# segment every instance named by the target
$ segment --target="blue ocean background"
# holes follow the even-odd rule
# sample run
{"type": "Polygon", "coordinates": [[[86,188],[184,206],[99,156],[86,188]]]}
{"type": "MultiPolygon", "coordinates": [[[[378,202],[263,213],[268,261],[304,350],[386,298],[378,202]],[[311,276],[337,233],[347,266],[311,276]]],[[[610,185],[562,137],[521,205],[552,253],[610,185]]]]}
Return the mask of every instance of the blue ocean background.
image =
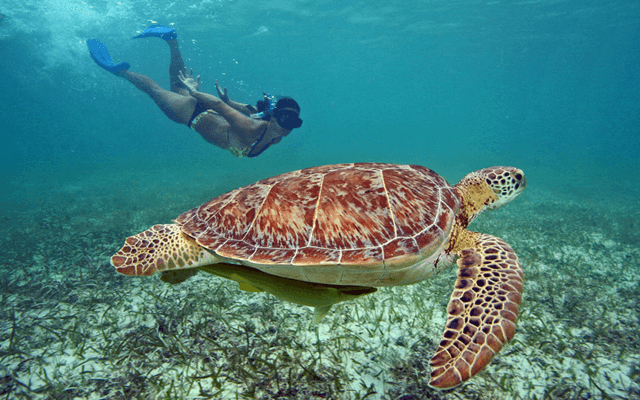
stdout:
{"type": "Polygon", "coordinates": [[[434,2],[273,2],[261,3],[228,1],[174,2],[164,7],[144,2],[19,2],[8,0],[1,8],[0,42],[2,58],[2,140],[3,201],[20,208],[34,199],[29,189],[85,182],[117,184],[123,174],[145,174],[151,182],[167,180],[175,190],[198,183],[177,177],[199,175],[226,181],[230,188],[289,170],[328,163],[366,161],[421,164],[436,170],[453,183],[470,171],[493,164],[516,165],[527,173],[533,186],[603,198],[637,194],[639,104],[638,4],[626,1],[434,2]],[[202,76],[203,90],[215,93],[214,80],[228,87],[231,98],[255,104],[262,92],[291,95],[301,103],[304,127],[256,160],[236,159],[230,154],[208,145],[190,131],[165,119],[152,101],[125,82],[98,68],[88,55],[85,39],[98,38],[107,45],[116,61],[130,61],[132,71],[149,75],[166,88],[168,84],[168,48],[162,40],[129,40],[153,21],[176,26],[187,65],[202,76]]]}
{"type": "MultiPolygon", "coordinates": [[[[0,215],[2,222],[3,270],[57,271],[63,275],[93,265],[115,276],[107,261],[128,236],[157,223],[168,223],[181,213],[229,190],[284,172],[324,164],[368,161],[423,165],[436,171],[453,184],[471,171],[494,165],[513,165],[527,173],[528,189],[508,210],[488,216],[497,235],[504,220],[512,240],[522,231],[541,239],[577,234],[597,226],[616,231],[608,238],[636,250],[621,250],[636,278],[630,282],[637,292],[640,198],[640,2],[624,0],[435,1],[282,1],[208,0],[156,2],[146,0],[114,1],[3,0],[0,4],[0,215]],[[202,76],[201,91],[215,94],[215,81],[228,88],[231,99],[253,104],[265,93],[293,96],[300,104],[304,125],[259,157],[240,159],[203,141],[195,132],[169,121],[145,93],[98,67],[88,54],[86,39],[97,38],[107,45],[115,62],[128,61],[132,71],[147,75],[168,88],[169,49],[163,40],[131,38],[153,23],[175,26],[186,65],[202,76]]],[[[522,257],[525,273],[534,244],[511,243],[522,257]]],[[[11,282],[35,282],[36,271],[19,281],[2,280],[7,297],[12,293],[11,282]]],[[[583,262],[581,275],[590,276],[600,266],[583,262]]],[[[9,314],[4,314],[3,340],[9,340],[9,314]]],[[[632,378],[639,385],[637,358],[632,378]]],[[[576,241],[593,250],[587,238],[576,241]]],[[[628,321],[637,330],[637,314],[628,321]]],[[[553,240],[544,243],[552,255],[553,240]]]]}

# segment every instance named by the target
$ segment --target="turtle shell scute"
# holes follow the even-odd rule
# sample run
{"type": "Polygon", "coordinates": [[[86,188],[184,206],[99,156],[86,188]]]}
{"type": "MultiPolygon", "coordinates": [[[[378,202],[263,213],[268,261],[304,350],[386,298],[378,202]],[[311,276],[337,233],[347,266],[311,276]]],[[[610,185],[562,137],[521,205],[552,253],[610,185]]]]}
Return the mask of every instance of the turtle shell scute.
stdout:
{"type": "Polygon", "coordinates": [[[425,258],[440,250],[450,234],[455,217],[460,207],[460,201],[450,185],[435,172],[420,166],[366,163],[321,166],[290,172],[260,181],[224,194],[180,215],[176,220],[185,234],[195,239],[199,244],[225,258],[260,265],[320,265],[333,264],[360,266],[380,266],[386,262],[408,258],[425,258]]]}

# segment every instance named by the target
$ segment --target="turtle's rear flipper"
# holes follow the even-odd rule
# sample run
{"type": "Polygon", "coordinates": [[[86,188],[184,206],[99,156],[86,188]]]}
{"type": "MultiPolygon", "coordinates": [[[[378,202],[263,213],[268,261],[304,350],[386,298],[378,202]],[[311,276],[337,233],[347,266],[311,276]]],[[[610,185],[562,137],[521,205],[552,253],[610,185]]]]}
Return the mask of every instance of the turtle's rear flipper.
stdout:
{"type": "Polygon", "coordinates": [[[177,224],[158,224],[141,233],[127,238],[124,245],[116,254],[111,257],[111,263],[119,273],[126,275],[141,275],[148,276],[160,271],[194,268],[218,262],[217,258],[199,245],[194,240],[183,233],[177,224]]]}
{"type": "Polygon", "coordinates": [[[523,274],[518,258],[510,246],[502,239],[489,235],[474,233],[476,240],[475,247],[462,250],[458,253],[458,278],[448,306],[448,318],[441,342],[430,362],[432,368],[430,386],[443,389],[459,385],[484,368],[507,341],[513,339],[523,285],[523,274]]]}

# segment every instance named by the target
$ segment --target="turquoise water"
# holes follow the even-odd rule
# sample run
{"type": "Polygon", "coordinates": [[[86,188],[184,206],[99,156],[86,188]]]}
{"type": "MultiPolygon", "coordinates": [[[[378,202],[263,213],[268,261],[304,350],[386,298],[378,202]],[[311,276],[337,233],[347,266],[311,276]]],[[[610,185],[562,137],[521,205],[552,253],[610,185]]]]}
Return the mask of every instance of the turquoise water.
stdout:
{"type": "MultiPolygon", "coordinates": [[[[107,261],[127,237],[158,223],[167,223],[186,210],[227,191],[279,173],[322,164],[369,161],[425,165],[454,183],[471,171],[493,165],[514,165],[527,173],[528,190],[509,207],[478,219],[472,229],[504,237],[520,255],[527,280],[516,342],[499,354],[488,369],[456,392],[439,395],[475,398],[579,398],[596,397],[639,398],[640,351],[638,329],[640,235],[639,230],[640,72],[640,5],[630,1],[497,1],[321,2],[176,1],[164,6],[147,0],[81,2],[4,0],[0,5],[0,147],[2,242],[0,344],[0,394],[12,398],[141,398],[159,393],[168,398],[199,397],[187,377],[204,376],[202,356],[179,350],[194,344],[185,327],[196,319],[213,319],[211,308],[233,313],[226,332],[236,332],[250,322],[261,327],[255,307],[270,316],[264,332],[274,326],[291,336],[260,354],[314,347],[324,362],[301,363],[319,379],[310,378],[299,365],[279,358],[283,369],[328,398],[361,398],[367,395],[380,398],[426,398],[430,357],[439,339],[454,271],[434,282],[380,292],[334,311],[333,329],[308,327],[311,311],[266,297],[238,292],[235,284],[203,278],[193,284],[168,287],[155,279],[139,280],[116,276],[107,261]],[[214,94],[217,79],[236,101],[255,103],[263,92],[290,95],[300,103],[304,125],[256,159],[240,159],[203,141],[195,132],[169,121],[146,95],[95,65],[84,42],[95,37],[107,44],[115,61],[129,61],[132,71],[145,74],[168,87],[169,51],[160,39],[129,39],[154,22],[174,25],[186,64],[202,77],[202,90],[214,94]],[[175,324],[175,352],[152,362],[124,354],[131,332],[160,334],[175,324]],[[371,313],[423,295],[434,324],[410,337],[413,327],[402,324],[417,317],[409,305],[406,319],[380,314],[389,329],[369,331],[371,313]],[[341,329],[361,337],[348,346],[330,334],[341,329]],[[209,294],[214,281],[229,293],[209,294]],[[550,332],[538,336],[541,320],[550,332]],[[158,372],[171,365],[176,376],[158,372]],[[523,370],[523,360],[539,364],[523,370]],[[166,306],[176,301],[183,313],[166,306]],[[133,312],[127,302],[143,304],[133,312]],[[361,342],[376,342],[363,350],[361,342]],[[563,378],[562,370],[577,371],[563,378]],[[363,362],[362,354],[376,353],[363,362]]],[[[276,398],[280,392],[237,378],[245,375],[230,367],[218,373],[225,391],[251,398],[276,398]]],[[[258,368],[247,373],[288,388],[287,396],[311,396],[304,388],[284,383],[258,368]]],[[[201,398],[216,398],[213,378],[199,379],[201,398]]],[[[202,348],[219,360],[234,358],[218,349],[202,348]]]]}

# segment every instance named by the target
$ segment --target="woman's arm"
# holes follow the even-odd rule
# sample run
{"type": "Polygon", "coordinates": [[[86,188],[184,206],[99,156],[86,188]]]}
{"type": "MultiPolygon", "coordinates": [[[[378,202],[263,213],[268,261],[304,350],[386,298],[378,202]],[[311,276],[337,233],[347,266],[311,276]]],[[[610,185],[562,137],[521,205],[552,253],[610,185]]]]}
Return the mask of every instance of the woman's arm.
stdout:
{"type": "Polygon", "coordinates": [[[178,77],[188,90],[190,95],[198,100],[199,102],[204,104],[206,108],[214,111],[223,117],[231,126],[237,132],[241,132],[246,135],[250,135],[252,130],[257,127],[259,121],[251,118],[227,104],[221,99],[215,96],[205,93],[199,92],[196,80],[180,71],[178,77]]]}
{"type": "Polygon", "coordinates": [[[190,95],[196,98],[201,103],[205,104],[206,108],[211,109],[223,117],[231,126],[235,130],[248,135],[257,126],[258,120],[250,118],[246,115],[227,104],[216,96],[196,91],[191,91],[190,95]]]}
{"type": "Polygon", "coordinates": [[[257,113],[258,111],[254,106],[247,104],[236,102],[232,100],[229,100],[228,105],[244,114],[249,115],[257,113]]]}
{"type": "Polygon", "coordinates": [[[216,79],[216,88],[219,96],[221,100],[222,100],[227,104],[238,111],[248,115],[253,114],[258,112],[256,108],[248,104],[238,102],[234,101],[229,98],[227,88],[222,89],[216,79]]]}

